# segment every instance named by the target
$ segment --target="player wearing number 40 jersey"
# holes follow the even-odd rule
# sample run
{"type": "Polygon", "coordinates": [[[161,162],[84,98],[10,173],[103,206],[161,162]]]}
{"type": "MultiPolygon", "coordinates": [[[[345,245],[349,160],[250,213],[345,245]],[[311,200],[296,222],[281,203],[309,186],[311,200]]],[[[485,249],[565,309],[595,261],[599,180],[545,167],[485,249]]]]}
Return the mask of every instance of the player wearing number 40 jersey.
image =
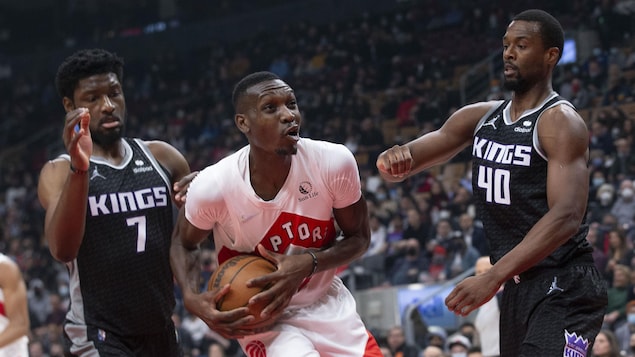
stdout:
{"type": "Polygon", "coordinates": [[[493,267],[486,273],[464,279],[446,298],[446,306],[456,314],[466,315],[486,302],[505,284],[501,305],[501,356],[586,356],[601,326],[607,299],[605,285],[593,263],[591,248],[585,239],[587,228],[584,223],[589,181],[588,156],[588,130],[584,121],[572,106],[553,91],[551,79],[553,70],[562,55],[564,32],[559,22],[551,15],[541,10],[528,10],[515,15],[502,39],[505,88],[512,92],[511,100],[482,102],[468,105],[456,111],[441,128],[403,145],[397,145],[383,152],[376,162],[383,178],[390,181],[399,181],[446,160],[471,145],[472,155],[472,183],[478,218],[482,220],[490,248],[493,267]]]}
{"type": "Polygon", "coordinates": [[[59,68],[56,83],[66,111],[63,140],[67,153],[45,164],[41,172],[38,189],[39,198],[46,211],[45,234],[53,257],[66,264],[70,275],[70,307],[63,327],[67,356],[181,356],[171,316],[175,304],[173,292],[173,277],[169,263],[169,250],[174,215],[173,200],[180,205],[172,186],[189,173],[189,167],[183,156],[174,148],[164,142],[122,138],[126,112],[122,86],[123,60],[112,53],[99,49],[79,51],[66,59],[59,68]]]}

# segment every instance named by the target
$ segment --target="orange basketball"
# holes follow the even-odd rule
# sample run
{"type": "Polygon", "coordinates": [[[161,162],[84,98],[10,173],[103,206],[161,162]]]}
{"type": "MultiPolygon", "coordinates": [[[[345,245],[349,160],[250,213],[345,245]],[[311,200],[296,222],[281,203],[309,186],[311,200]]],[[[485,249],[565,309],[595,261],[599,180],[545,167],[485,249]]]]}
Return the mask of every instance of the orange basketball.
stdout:
{"type": "MultiPolygon", "coordinates": [[[[224,285],[229,284],[230,288],[229,292],[217,303],[217,309],[221,311],[226,311],[245,306],[247,306],[249,298],[264,290],[260,288],[248,288],[245,283],[252,278],[264,275],[275,271],[277,268],[273,263],[259,256],[245,254],[236,256],[225,261],[219,266],[209,280],[207,288],[210,290],[223,287],[224,285]]],[[[251,310],[251,312],[258,320],[261,310],[266,306],[254,306],[251,310]]]]}

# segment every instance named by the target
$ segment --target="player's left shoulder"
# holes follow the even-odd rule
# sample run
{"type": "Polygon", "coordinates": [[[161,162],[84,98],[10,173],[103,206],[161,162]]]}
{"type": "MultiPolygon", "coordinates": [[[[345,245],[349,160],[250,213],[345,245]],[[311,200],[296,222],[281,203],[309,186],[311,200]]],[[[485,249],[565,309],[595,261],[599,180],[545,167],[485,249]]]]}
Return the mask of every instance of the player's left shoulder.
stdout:
{"type": "Polygon", "coordinates": [[[149,141],[142,141],[142,144],[146,146],[154,158],[171,173],[173,178],[177,180],[186,175],[190,172],[189,164],[187,162],[183,154],[173,146],[166,142],[158,140],[153,140],[149,141]]]}
{"type": "Polygon", "coordinates": [[[352,152],[344,144],[321,140],[316,140],[303,138],[299,143],[299,147],[305,150],[313,155],[324,155],[327,157],[330,155],[351,155],[352,157],[352,152]]]}
{"type": "Polygon", "coordinates": [[[585,121],[573,106],[566,102],[558,103],[547,109],[543,113],[539,122],[539,130],[544,130],[548,131],[555,130],[566,130],[575,132],[582,131],[586,133],[588,130],[587,125],[585,121]]]}

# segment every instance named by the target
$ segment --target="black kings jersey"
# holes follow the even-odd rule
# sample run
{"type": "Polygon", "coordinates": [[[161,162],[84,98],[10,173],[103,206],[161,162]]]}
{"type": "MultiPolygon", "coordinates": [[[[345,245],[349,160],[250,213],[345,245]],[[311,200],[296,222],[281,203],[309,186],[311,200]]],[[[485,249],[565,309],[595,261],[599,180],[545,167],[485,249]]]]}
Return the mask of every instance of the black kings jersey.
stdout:
{"type": "MultiPolygon", "coordinates": [[[[472,149],[472,183],[478,218],[482,220],[491,250],[491,257],[494,263],[522,241],[529,230],[548,212],[547,191],[547,158],[539,145],[536,127],[542,113],[547,109],[559,104],[572,105],[554,92],[542,105],[526,112],[516,121],[512,123],[509,111],[510,101],[504,101],[490,113],[485,115],[476,127],[472,149]]],[[[575,235],[535,267],[555,267],[560,266],[570,259],[591,252],[591,248],[585,238],[588,227],[584,223],[575,235]]]]}
{"type": "Polygon", "coordinates": [[[85,234],[77,258],[69,263],[71,303],[67,318],[74,323],[94,326],[124,336],[146,335],[163,332],[175,305],[173,280],[169,262],[169,251],[174,215],[171,198],[171,180],[143,142],[137,139],[123,139],[126,152],[123,162],[118,167],[96,157],[91,158],[89,170],[89,187],[85,234]]]}

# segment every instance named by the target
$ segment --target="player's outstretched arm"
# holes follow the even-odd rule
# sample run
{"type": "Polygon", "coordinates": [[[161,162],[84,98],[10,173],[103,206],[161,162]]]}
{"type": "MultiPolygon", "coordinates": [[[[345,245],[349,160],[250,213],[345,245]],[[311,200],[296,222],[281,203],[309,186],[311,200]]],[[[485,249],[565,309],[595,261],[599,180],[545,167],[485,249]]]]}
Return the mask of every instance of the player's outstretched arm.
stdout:
{"type": "Polygon", "coordinates": [[[463,107],[450,116],[441,128],[426,134],[402,145],[395,145],[381,153],[378,157],[376,165],[383,179],[390,182],[399,182],[424,170],[438,164],[444,163],[472,143],[474,131],[480,119],[491,109],[501,103],[495,102],[481,102],[463,107]]]}

